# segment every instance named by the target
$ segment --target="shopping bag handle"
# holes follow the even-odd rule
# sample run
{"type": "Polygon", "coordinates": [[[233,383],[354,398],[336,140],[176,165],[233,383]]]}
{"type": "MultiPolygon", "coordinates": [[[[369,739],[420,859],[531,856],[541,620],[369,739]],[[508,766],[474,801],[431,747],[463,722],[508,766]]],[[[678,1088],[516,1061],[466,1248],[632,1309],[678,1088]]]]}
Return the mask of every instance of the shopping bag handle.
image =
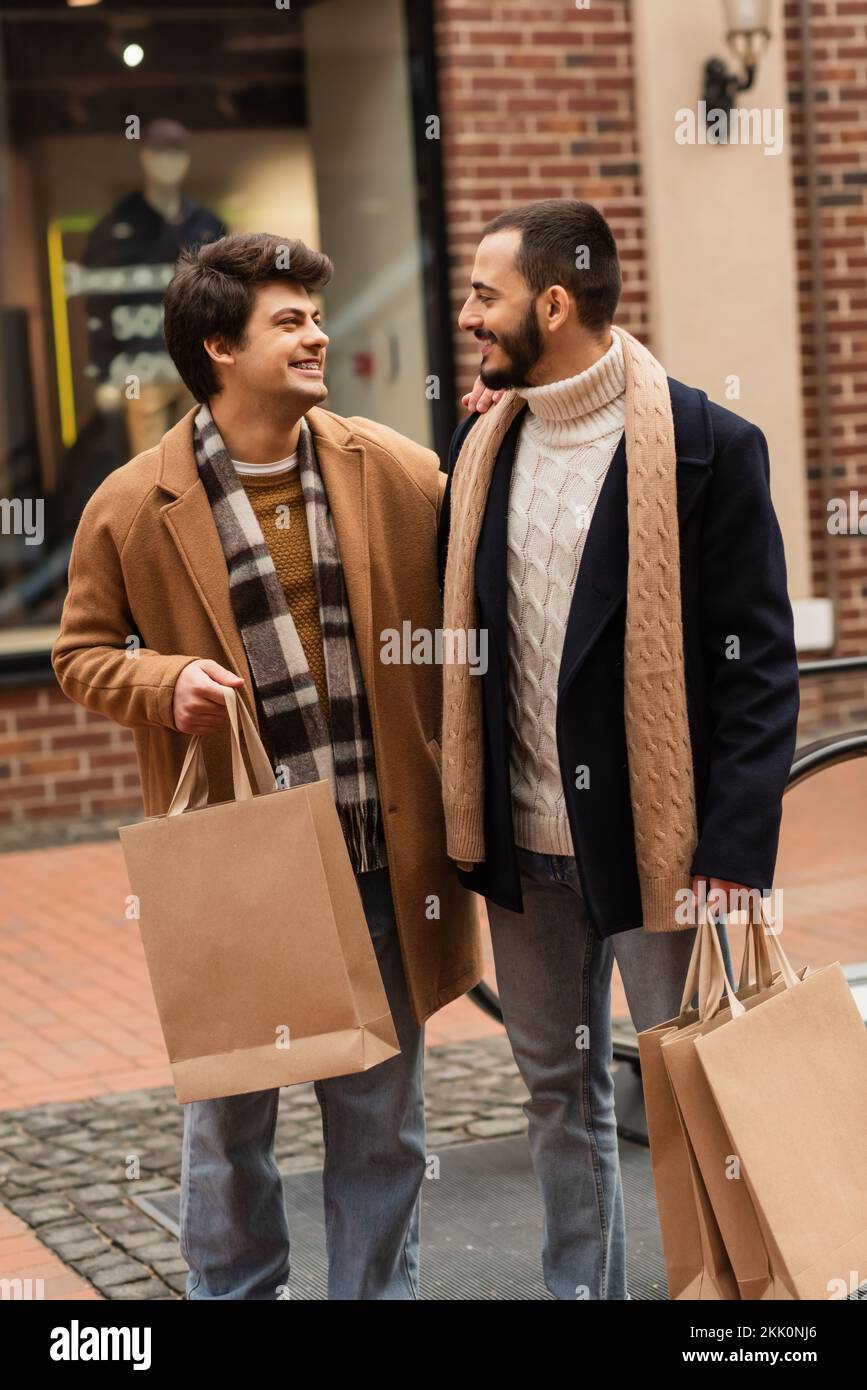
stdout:
{"type": "MultiPolygon", "coordinates": [[[[727,995],[733,1019],[741,1016],[746,1010],[733,991],[725,969],[721,946],[716,929],[716,916],[706,901],[703,907],[689,964],[680,1010],[681,1015],[688,1013],[693,994],[698,990],[700,1021],[705,1022],[713,1017],[721,1006],[723,994],[727,995]]],[[[741,968],[739,989],[744,987],[751,941],[759,962],[764,958],[767,963],[757,965],[757,980],[761,988],[771,985],[773,964],[778,969],[787,990],[802,982],[789,961],[775,931],[766,914],[764,897],[760,901],[761,922],[749,924],[741,968]]]]}
{"type": "MultiPolygon", "coordinates": [[[[225,686],[224,695],[230,725],[233,785],[235,801],[251,799],[254,794],[243,758],[241,737],[242,732],[250,759],[258,795],[276,790],[275,774],[253,719],[246,705],[233,687],[225,686]]],[[[208,781],[200,735],[194,735],[189,743],[174,794],[167,812],[169,816],[181,814],[188,809],[202,809],[208,802],[208,781]]]]}
{"type": "Polygon", "coordinates": [[[763,922],[754,925],[756,932],[760,934],[763,941],[770,940],[770,953],[774,958],[774,962],[778,967],[787,989],[793,988],[801,982],[801,976],[797,973],[786,955],[774,926],[769,920],[766,913],[763,895],[760,899],[760,914],[763,922]]]}
{"type": "Polygon", "coordinates": [[[681,1016],[690,1012],[690,1002],[694,993],[698,990],[699,1018],[703,1023],[716,1014],[721,1004],[723,993],[727,995],[733,1019],[745,1012],[744,1006],[738,1000],[726,973],[722,951],[716,928],[717,918],[706,900],[702,906],[692,952],[689,963],[680,1010],[681,1016]]]}
{"type": "Polygon", "coordinates": [[[765,937],[764,923],[748,920],[739,977],[738,990],[739,994],[755,982],[759,989],[766,989],[772,984],[773,970],[765,937]],[[755,980],[752,973],[753,954],[755,958],[755,980]]]}

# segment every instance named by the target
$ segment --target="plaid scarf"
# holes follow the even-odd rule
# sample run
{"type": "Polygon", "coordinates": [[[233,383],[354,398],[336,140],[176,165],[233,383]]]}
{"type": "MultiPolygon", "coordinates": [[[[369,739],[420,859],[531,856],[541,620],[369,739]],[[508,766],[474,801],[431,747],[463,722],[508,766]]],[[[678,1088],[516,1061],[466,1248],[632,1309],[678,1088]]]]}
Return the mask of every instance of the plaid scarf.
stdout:
{"type": "Polygon", "coordinates": [[[257,518],[207,405],[202,404],[194,420],[194,454],[226,559],[232,606],[251,669],[264,741],[285,785],[293,786],[324,779],[330,782],[354,872],[358,873],[386,866],[369,710],[354,637],[336,534],[309,427],[303,419],[299,442],[299,468],[320,613],[331,720],[330,733],[287,601],[257,518]]]}

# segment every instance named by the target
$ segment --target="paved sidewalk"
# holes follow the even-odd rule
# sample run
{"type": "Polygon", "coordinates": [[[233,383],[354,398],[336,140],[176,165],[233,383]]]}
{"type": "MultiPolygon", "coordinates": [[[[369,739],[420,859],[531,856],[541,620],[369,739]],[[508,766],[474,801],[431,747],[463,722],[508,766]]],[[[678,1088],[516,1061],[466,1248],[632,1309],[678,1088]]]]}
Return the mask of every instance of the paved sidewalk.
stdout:
{"type": "Polygon", "coordinates": [[[0,1205],[0,1282],[7,1280],[10,1293],[4,1297],[70,1301],[98,1299],[103,1296],[85,1279],[67,1267],[60,1258],[43,1244],[25,1222],[0,1205]]]}
{"type": "MultiPolygon", "coordinates": [[[[137,1198],[179,1187],[183,1114],[171,1088],[152,1088],[137,1092],[29,1108],[0,1115],[0,1199],[16,1217],[16,1232],[5,1255],[0,1224],[0,1269],[20,1278],[24,1272],[46,1279],[45,1297],[83,1296],[91,1284],[109,1300],[183,1298],[187,1271],[175,1238],[136,1205],[137,1198]]],[[[505,1037],[433,1049],[429,1054],[426,1076],[427,1153],[431,1156],[456,1143],[526,1132],[522,1106],[528,1095],[516,1072],[505,1037]]],[[[282,1089],[274,1152],[283,1173],[320,1167],[323,1156],[320,1110],[311,1084],[282,1089]]]]}
{"type": "MultiPolygon", "coordinates": [[[[125,916],[128,885],[120,844],[102,841],[0,854],[0,1204],[0,1268],[0,1279],[43,1279],[45,1298],[131,1298],[181,1298],[185,1274],[176,1243],[134,1204],[133,1196],[177,1186],[182,1114],[174,1095],[136,923],[125,916]],[[127,1171],[130,1158],[140,1163],[135,1177],[127,1171]]],[[[784,889],[785,945],[794,965],[867,961],[867,862],[861,834],[867,815],[867,765],[852,763],[811,780],[787,797],[776,885],[784,889]]],[[[440,1012],[427,1026],[429,1139],[430,1152],[445,1144],[518,1132],[524,1128],[523,1093],[502,1029],[465,997],[440,1012]]],[[[312,1087],[294,1087],[283,1093],[276,1154],[283,1168],[316,1166],[321,1152],[321,1127],[312,1087]]],[[[627,1014],[622,987],[615,973],[612,1006],[615,1018],[627,1014]]],[[[731,929],[736,961],[741,936],[731,929]]]]}
{"type": "MultiPolygon", "coordinates": [[[[128,882],[120,844],[108,841],[0,854],[0,1110],[171,1084],[136,921],[125,917],[128,882]]],[[[863,826],[867,820],[867,762],[848,764],[808,781],[787,797],[776,883],[784,888],[786,949],[796,965],[867,961],[867,930],[863,905],[867,897],[867,859],[863,847],[863,826]]],[[[500,1035],[502,1029],[465,997],[436,1014],[426,1028],[427,1047],[500,1035]]],[[[619,977],[615,976],[611,1008],[616,1018],[628,1013],[619,977]]],[[[741,935],[733,928],[735,955],[739,952],[741,935]]]]}

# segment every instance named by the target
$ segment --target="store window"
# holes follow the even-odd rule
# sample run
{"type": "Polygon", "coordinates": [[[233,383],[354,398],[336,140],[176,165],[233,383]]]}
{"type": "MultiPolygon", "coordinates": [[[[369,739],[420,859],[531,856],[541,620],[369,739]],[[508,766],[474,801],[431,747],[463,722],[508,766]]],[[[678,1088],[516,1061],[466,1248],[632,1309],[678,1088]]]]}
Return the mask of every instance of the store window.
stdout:
{"type": "Polygon", "coordinates": [[[71,541],[84,503],[105,475],[160,438],[193,404],[164,348],[161,299],[180,248],[234,231],[265,230],[302,239],[330,254],[337,270],[323,302],[330,337],[327,406],[343,414],[370,415],[430,446],[446,438],[451,399],[444,297],[437,280],[436,151],[421,138],[431,61],[427,7],[398,0],[311,0],[307,3],[144,3],[32,0],[5,8],[0,25],[0,311],[3,335],[0,374],[0,659],[31,653],[47,660],[62,608],[71,541]]]}

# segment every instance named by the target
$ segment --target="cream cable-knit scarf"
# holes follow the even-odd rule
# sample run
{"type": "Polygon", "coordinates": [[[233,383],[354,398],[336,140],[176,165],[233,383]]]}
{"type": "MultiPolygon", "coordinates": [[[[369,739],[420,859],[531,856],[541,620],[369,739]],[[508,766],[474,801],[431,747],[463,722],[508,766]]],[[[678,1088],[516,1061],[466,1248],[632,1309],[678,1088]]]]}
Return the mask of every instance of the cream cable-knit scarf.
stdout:
{"type": "MultiPolygon", "coordinates": [[[[629,333],[614,327],[622,342],[626,372],[626,432],[629,559],[624,657],[624,709],[636,854],[641,889],[644,930],[675,931],[690,925],[676,922],[677,891],[691,888],[690,867],[697,840],[692,755],[687,715],[680,594],[680,572],[674,428],[666,372],[652,354],[629,333]]],[[[451,526],[445,577],[443,626],[446,631],[471,633],[477,625],[474,571],[477,546],[496,457],[507,431],[525,402],[511,390],[473,426],[461,451],[452,479],[451,526]]],[[[466,660],[444,662],[443,791],[449,857],[476,864],[485,860],[483,739],[481,686],[466,660]]]]}

